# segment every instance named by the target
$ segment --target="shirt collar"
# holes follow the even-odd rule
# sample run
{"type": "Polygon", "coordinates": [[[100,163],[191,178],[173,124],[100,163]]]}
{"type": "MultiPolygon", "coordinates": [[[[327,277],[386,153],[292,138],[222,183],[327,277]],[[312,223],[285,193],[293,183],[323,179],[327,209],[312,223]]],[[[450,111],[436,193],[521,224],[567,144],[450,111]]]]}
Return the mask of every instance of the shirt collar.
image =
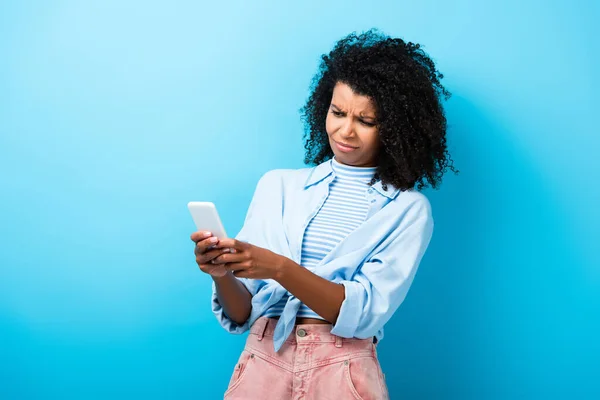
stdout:
{"type": "MultiPolygon", "coordinates": [[[[332,166],[332,160],[330,159],[314,167],[310,173],[305,183],[305,189],[313,185],[323,181],[326,178],[334,173],[332,166]]],[[[389,184],[387,186],[387,191],[383,189],[381,180],[378,180],[372,187],[380,194],[391,199],[395,199],[399,193],[401,191],[389,184]]]]}
{"type": "Polygon", "coordinates": [[[312,185],[322,181],[324,179],[333,173],[333,169],[331,165],[332,161],[331,159],[318,165],[311,170],[307,179],[305,183],[305,189],[312,185]]]}
{"type": "Polygon", "coordinates": [[[387,197],[392,200],[396,198],[400,192],[400,190],[389,184],[387,186],[387,191],[383,189],[383,186],[381,180],[377,180],[373,186],[373,187],[377,192],[386,197],[387,197]]]}

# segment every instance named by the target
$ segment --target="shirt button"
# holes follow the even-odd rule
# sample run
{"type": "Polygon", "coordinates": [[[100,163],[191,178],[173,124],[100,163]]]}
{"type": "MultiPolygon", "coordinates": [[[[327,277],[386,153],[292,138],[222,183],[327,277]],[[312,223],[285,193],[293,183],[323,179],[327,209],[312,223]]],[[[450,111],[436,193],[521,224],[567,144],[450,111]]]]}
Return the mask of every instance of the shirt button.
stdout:
{"type": "Polygon", "coordinates": [[[370,187],[368,190],[368,193],[372,193],[373,191],[370,187]]]}
{"type": "Polygon", "coordinates": [[[305,337],[307,333],[304,329],[298,329],[297,331],[297,335],[300,337],[305,337]]]}
{"type": "Polygon", "coordinates": [[[371,203],[373,203],[377,200],[373,199],[372,198],[371,203]]]}

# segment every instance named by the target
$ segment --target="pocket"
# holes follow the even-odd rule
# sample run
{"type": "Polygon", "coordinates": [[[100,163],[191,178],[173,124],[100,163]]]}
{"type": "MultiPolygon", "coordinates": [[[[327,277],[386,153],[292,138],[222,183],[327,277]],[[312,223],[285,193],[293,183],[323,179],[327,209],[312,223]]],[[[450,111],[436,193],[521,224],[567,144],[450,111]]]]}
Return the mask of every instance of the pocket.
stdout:
{"type": "Polygon", "coordinates": [[[346,374],[346,378],[352,393],[357,400],[384,400],[388,399],[387,392],[384,381],[383,383],[381,370],[377,361],[374,357],[357,357],[344,361],[344,366],[346,374]]]}
{"type": "Polygon", "coordinates": [[[246,350],[243,350],[231,376],[229,384],[224,396],[226,396],[232,392],[242,381],[251,361],[254,357],[254,355],[246,350]]]}

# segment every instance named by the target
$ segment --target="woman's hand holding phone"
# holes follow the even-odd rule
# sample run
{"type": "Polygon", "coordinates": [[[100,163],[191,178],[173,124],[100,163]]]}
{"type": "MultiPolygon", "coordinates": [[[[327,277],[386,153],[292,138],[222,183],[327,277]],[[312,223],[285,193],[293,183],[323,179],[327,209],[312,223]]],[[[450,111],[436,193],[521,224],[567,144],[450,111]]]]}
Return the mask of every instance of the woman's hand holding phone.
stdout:
{"type": "Polygon", "coordinates": [[[213,236],[211,232],[198,231],[193,233],[191,236],[191,240],[196,243],[194,253],[196,257],[196,261],[201,271],[210,275],[216,278],[222,277],[226,275],[228,271],[223,264],[214,264],[210,261],[223,254],[232,252],[232,249],[228,248],[213,248],[219,244],[219,238],[213,236]]]}

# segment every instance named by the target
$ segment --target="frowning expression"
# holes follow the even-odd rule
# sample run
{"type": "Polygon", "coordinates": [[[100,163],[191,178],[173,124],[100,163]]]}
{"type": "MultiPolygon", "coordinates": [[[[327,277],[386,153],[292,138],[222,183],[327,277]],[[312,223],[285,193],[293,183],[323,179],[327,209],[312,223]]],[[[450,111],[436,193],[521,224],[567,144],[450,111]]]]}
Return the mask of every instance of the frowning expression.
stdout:
{"type": "Polygon", "coordinates": [[[326,120],[326,129],[329,139],[329,143],[337,161],[344,164],[360,167],[372,167],[377,165],[377,155],[380,147],[375,105],[369,97],[357,94],[346,83],[338,82],[334,88],[332,98],[326,120]]]}

